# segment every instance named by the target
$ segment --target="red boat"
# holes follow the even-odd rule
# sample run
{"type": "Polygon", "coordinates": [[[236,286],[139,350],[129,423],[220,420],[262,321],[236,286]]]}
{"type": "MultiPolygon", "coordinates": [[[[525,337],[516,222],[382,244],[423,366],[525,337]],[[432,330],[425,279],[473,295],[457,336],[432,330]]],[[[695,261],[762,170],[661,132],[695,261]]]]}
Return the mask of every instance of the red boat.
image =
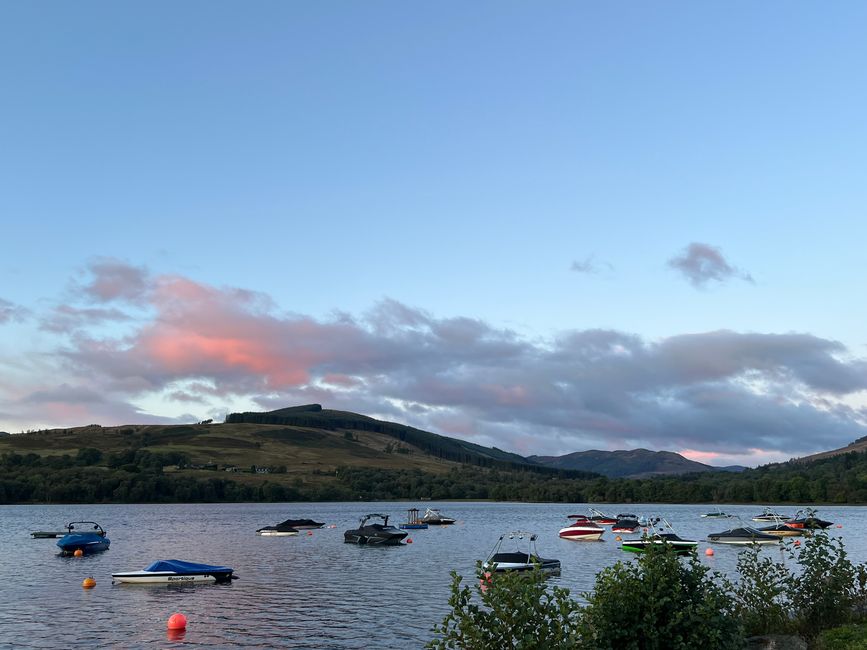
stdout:
{"type": "Polygon", "coordinates": [[[566,518],[573,520],[569,525],[559,531],[560,538],[576,541],[597,541],[601,538],[605,530],[604,528],[583,515],[570,515],[566,518]]]}
{"type": "Polygon", "coordinates": [[[591,515],[589,519],[599,525],[604,526],[609,526],[614,524],[617,522],[617,518],[607,516],[598,510],[593,508],[589,508],[591,515]]]}

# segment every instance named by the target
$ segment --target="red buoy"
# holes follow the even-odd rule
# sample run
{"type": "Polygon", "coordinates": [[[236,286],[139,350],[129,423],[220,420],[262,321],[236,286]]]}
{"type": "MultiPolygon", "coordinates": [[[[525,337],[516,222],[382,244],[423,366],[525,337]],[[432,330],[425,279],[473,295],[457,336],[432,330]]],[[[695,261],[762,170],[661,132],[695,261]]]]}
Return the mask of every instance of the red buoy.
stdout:
{"type": "Polygon", "coordinates": [[[172,630],[182,630],[186,628],[187,623],[187,619],[183,614],[179,613],[173,613],[169,618],[167,622],[167,629],[172,630]]]}
{"type": "Polygon", "coordinates": [[[705,555],[708,556],[713,556],[714,554],[714,550],[711,548],[707,548],[705,552],[705,555]]]}

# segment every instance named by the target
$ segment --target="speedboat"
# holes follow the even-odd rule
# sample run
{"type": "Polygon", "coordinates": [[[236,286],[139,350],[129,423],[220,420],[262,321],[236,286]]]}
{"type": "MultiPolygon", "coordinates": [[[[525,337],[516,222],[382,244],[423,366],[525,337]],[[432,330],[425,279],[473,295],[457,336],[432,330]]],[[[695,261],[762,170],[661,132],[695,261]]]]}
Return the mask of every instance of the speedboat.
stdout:
{"type": "Polygon", "coordinates": [[[72,555],[79,550],[86,554],[108,550],[111,541],[106,537],[106,533],[100,525],[93,521],[69,522],[66,527],[68,532],[56,542],[61,551],[61,555],[72,555]]]}
{"type": "Polygon", "coordinates": [[[684,539],[677,535],[669,522],[663,518],[652,519],[652,525],[658,526],[652,533],[643,535],[640,539],[624,540],[620,546],[623,551],[640,553],[646,551],[649,547],[667,545],[673,549],[676,554],[683,555],[695,552],[698,544],[695,540],[684,539]]]}
{"type": "Polygon", "coordinates": [[[425,514],[421,518],[421,522],[431,525],[450,525],[456,522],[455,518],[451,518],[444,515],[437,509],[427,508],[425,514]]]}
{"type": "Polygon", "coordinates": [[[345,531],[344,536],[344,542],[362,545],[393,546],[398,545],[409,534],[393,526],[388,525],[388,515],[372,513],[361,518],[359,528],[345,531]],[[367,523],[372,518],[382,519],[384,523],[367,523]]]}
{"type": "Polygon", "coordinates": [[[635,514],[627,513],[621,513],[617,515],[617,520],[611,528],[612,532],[624,532],[633,533],[641,526],[639,519],[635,514]]]}
{"type": "Polygon", "coordinates": [[[276,525],[276,527],[281,527],[294,528],[295,530],[318,529],[324,526],[324,522],[317,522],[311,519],[288,519],[276,525]]]}
{"type": "Polygon", "coordinates": [[[752,521],[759,522],[775,522],[784,521],[791,518],[787,515],[773,512],[771,508],[765,507],[762,514],[752,517],[752,521]]]}
{"type": "Polygon", "coordinates": [[[560,574],[561,562],[555,559],[548,559],[540,557],[536,548],[537,534],[523,531],[515,531],[501,535],[488,557],[482,566],[485,571],[500,572],[521,572],[539,570],[545,574],[560,574]],[[506,540],[515,542],[515,551],[505,551],[501,548],[506,540]]]}
{"type": "Polygon", "coordinates": [[[594,508],[589,508],[591,515],[589,519],[599,525],[606,526],[610,526],[616,523],[617,519],[613,517],[608,516],[598,510],[594,508]]]}
{"type": "Polygon", "coordinates": [[[407,511],[407,521],[398,525],[400,529],[428,529],[428,524],[421,520],[419,516],[419,510],[416,508],[412,508],[407,511]]]}
{"type": "Polygon", "coordinates": [[[596,541],[600,540],[605,530],[602,526],[582,515],[570,515],[566,518],[573,520],[567,527],[562,528],[559,532],[559,537],[566,539],[577,541],[596,541]]]}
{"type": "Polygon", "coordinates": [[[708,539],[713,542],[725,544],[739,545],[760,544],[778,544],[782,541],[779,536],[766,533],[750,526],[744,526],[732,529],[721,532],[708,535],[708,539]]]}
{"type": "Polygon", "coordinates": [[[706,513],[699,515],[703,518],[731,518],[735,516],[724,512],[720,509],[716,511],[706,513]]]}
{"type": "Polygon", "coordinates": [[[785,521],[786,525],[795,528],[812,530],[813,529],[825,529],[833,525],[833,522],[820,519],[816,516],[816,511],[812,509],[808,509],[805,511],[798,511],[793,518],[785,521]]]}
{"type": "Polygon", "coordinates": [[[284,522],[273,526],[267,526],[256,530],[256,534],[262,536],[297,536],[299,533],[298,529],[288,526],[284,522]]]}
{"type": "Polygon", "coordinates": [[[777,523],[756,529],[766,534],[774,535],[780,537],[784,537],[801,536],[805,534],[805,529],[801,528],[793,528],[784,522],[778,521],[777,523]]]}
{"type": "Polygon", "coordinates": [[[124,572],[112,574],[112,581],[119,583],[130,583],[151,584],[155,583],[170,584],[225,583],[237,578],[231,567],[210,565],[176,560],[161,560],[153,563],[141,571],[124,572]]]}

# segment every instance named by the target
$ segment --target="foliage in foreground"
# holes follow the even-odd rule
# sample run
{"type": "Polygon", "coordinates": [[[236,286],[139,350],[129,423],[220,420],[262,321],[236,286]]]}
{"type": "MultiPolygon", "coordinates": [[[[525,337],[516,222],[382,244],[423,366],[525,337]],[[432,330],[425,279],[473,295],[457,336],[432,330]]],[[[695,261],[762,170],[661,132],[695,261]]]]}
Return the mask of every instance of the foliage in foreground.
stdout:
{"type": "Polygon", "coordinates": [[[867,567],[849,561],[841,540],[819,530],[800,547],[789,547],[790,566],[762,555],[758,547],[747,548],[738,558],[739,579],[734,584],[701,564],[696,557],[680,558],[668,547],[656,547],[638,557],[636,562],[622,561],[598,573],[593,591],[583,595],[588,603],[583,607],[570,598],[567,588],[547,588],[540,573],[500,575],[489,585],[483,573],[475,594],[454,571],[450,601],[451,610],[434,630],[437,638],[428,644],[429,649],[464,648],[471,650],[510,648],[653,650],[685,649],[720,650],[741,648],[748,636],[797,633],[822,649],[851,648],[867,650],[867,626],[848,626],[829,632],[824,631],[846,623],[864,622],[867,617],[867,567]]]}

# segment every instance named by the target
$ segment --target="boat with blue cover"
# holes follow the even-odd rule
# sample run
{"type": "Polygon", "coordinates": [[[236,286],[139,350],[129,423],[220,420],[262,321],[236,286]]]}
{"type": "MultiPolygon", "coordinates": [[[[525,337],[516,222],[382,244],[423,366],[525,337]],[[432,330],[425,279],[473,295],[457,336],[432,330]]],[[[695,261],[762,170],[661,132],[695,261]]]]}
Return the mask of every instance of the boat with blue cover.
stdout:
{"type": "Polygon", "coordinates": [[[236,578],[231,567],[197,563],[179,560],[159,560],[140,571],[112,573],[112,581],[119,583],[161,584],[227,583],[236,578]]]}
{"type": "Polygon", "coordinates": [[[66,524],[67,533],[57,541],[57,545],[61,550],[61,555],[73,555],[79,550],[85,554],[103,551],[108,549],[111,541],[107,538],[105,530],[98,523],[90,521],[77,521],[66,524]]]}

